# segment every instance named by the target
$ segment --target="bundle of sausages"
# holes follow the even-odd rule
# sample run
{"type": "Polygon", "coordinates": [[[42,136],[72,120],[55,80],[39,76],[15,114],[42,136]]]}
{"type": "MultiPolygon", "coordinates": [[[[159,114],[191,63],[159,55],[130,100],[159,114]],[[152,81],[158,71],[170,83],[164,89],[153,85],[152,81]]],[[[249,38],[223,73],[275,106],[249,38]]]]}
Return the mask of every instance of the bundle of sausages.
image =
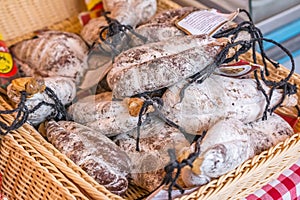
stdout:
{"type": "MultiPolygon", "coordinates": [[[[175,149],[177,158],[182,160],[194,151],[193,139],[207,129],[207,133],[201,143],[201,152],[192,167],[187,167],[182,170],[181,178],[184,188],[201,185],[232,170],[246,160],[293,135],[292,127],[276,114],[269,115],[267,120],[261,121],[267,102],[271,107],[281,101],[283,91],[279,89],[271,91],[262,81],[261,84],[267,94],[273,93],[269,103],[253,79],[236,79],[213,74],[201,82],[190,82],[191,77],[214,64],[216,58],[229,42],[228,38],[215,39],[207,35],[187,35],[175,26],[175,21],[185,15],[198,9],[189,7],[161,12],[155,15],[157,5],[155,0],[111,0],[103,1],[105,10],[110,12],[111,17],[123,24],[132,26],[135,32],[147,38],[146,44],[132,40],[131,48],[119,54],[114,61],[104,62],[102,57],[95,57],[91,65],[106,65],[99,76],[102,81],[107,82],[107,91],[80,99],[75,99],[76,91],[88,68],[86,61],[88,49],[86,43],[90,45],[99,39],[99,27],[109,25],[104,16],[90,21],[83,29],[80,36],[74,34],[55,31],[47,31],[30,40],[24,41],[11,48],[25,76],[33,76],[43,81],[44,87],[50,88],[65,107],[70,121],[62,120],[57,122],[52,119],[46,125],[47,138],[54,146],[81,167],[98,182],[114,193],[121,195],[126,191],[130,181],[150,191],[159,186],[164,176],[164,167],[169,161],[168,149],[175,149]],[[140,143],[140,151],[136,151],[136,143],[140,143]]],[[[42,88],[27,96],[26,106],[34,111],[30,113],[28,121],[36,126],[50,117],[55,111],[47,105],[53,103],[42,88]],[[45,102],[41,107],[39,102],[45,102]]],[[[8,86],[9,97],[16,102],[20,101],[19,88],[17,83],[8,86]]],[[[282,105],[292,106],[298,103],[294,95],[284,100],[282,105]]],[[[26,82],[21,84],[26,91],[35,86],[26,82]]],[[[128,36],[135,37],[133,33],[129,31],[128,36]]]]}

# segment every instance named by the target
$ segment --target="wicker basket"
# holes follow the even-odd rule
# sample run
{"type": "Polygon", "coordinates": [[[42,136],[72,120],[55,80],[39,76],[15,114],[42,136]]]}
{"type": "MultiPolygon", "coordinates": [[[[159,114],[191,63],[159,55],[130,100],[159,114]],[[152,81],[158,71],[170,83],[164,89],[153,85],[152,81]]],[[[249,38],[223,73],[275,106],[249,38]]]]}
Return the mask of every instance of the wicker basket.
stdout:
{"type": "Polygon", "coordinates": [[[7,44],[9,46],[24,39],[30,38],[34,35],[34,31],[42,29],[47,29],[64,30],[72,32],[76,32],[80,31],[81,27],[78,18],[78,13],[86,9],[85,6],[84,1],[80,0],[25,0],[13,0],[15,1],[7,0],[1,0],[1,4],[0,11],[1,15],[0,22],[0,33],[3,37],[7,44]]]}
{"type": "MultiPolygon", "coordinates": [[[[0,164],[0,171],[3,175],[4,189],[4,194],[13,199],[122,199],[135,199],[147,193],[147,191],[131,185],[125,196],[121,197],[113,194],[104,187],[100,185],[80,168],[64,155],[59,152],[56,148],[45,140],[32,126],[25,124],[21,128],[2,138],[0,152],[1,157],[0,164]]],[[[200,188],[193,193],[185,195],[178,199],[237,199],[245,197],[259,188],[266,183],[275,178],[285,169],[289,167],[299,159],[298,152],[300,152],[300,135],[295,133],[292,137],[247,161],[236,169],[200,188]]],[[[80,31],[80,26],[78,20],[71,16],[67,19],[48,26],[54,29],[76,32],[80,31]],[[78,28],[68,28],[70,26],[78,28]]],[[[169,0],[159,0],[159,10],[175,8],[180,6],[169,0]]],[[[288,74],[288,70],[282,67],[271,75],[275,79],[280,79],[288,74]]],[[[5,99],[0,97],[0,110],[12,108],[5,99]]],[[[0,121],[11,123],[15,117],[6,114],[0,121]]],[[[10,45],[24,38],[22,34],[20,37],[12,37],[9,41],[10,45]]],[[[300,76],[296,74],[292,79],[293,83],[300,85],[300,76]]],[[[286,109],[280,111],[291,114],[297,112],[294,110],[286,109]]],[[[247,54],[243,58],[248,60],[252,56],[247,54]]],[[[300,129],[300,122],[296,126],[297,133],[300,129]]],[[[30,37],[34,32],[29,32],[25,37],[30,37]]],[[[300,94],[298,91],[298,96],[300,100],[300,94]]]]}
{"type": "MultiPolygon", "coordinates": [[[[50,162],[34,148],[30,144],[19,132],[27,134],[26,131],[21,129],[16,132],[14,131],[1,139],[0,152],[0,171],[3,177],[3,189],[4,195],[10,199],[18,199],[22,200],[27,199],[88,199],[80,190],[57,169],[54,164],[50,162]]],[[[7,120],[0,118],[1,122],[7,122],[7,120]]],[[[0,96],[1,102],[3,102],[3,98],[0,96]]],[[[0,110],[4,110],[2,106],[0,110]]],[[[45,148],[44,151],[48,151],[45,148]]]]}

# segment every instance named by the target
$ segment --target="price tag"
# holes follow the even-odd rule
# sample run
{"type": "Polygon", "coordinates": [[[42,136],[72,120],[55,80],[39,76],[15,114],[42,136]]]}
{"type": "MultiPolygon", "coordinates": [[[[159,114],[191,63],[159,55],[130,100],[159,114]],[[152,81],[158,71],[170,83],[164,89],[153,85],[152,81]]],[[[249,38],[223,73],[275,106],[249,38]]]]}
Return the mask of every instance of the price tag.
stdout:
{"type": "Polygon", "coordinates": [[[190,35],[195,35],[206,34],[211,35],[218,31],[221,27],[229,21],[231,21],[238,15],[238,11],[228,14],[219,13],[217,10],[213,9],[209,10],[203,10],[195,11],[189,14],[178,20],[175,24],[177,27],[186,33],[190,35]]]}

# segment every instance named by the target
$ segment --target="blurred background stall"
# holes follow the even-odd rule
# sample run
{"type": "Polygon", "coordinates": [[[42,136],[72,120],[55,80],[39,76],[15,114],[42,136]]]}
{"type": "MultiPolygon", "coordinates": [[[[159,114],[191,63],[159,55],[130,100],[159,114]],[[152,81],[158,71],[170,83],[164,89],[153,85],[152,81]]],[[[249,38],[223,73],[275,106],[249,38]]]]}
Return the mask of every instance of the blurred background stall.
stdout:
{"type": "MultiPolygon", "coordinates": [[[[296,66],[296,72],[300,74],[300,8],[300,0],[287,0],[283,1],[273,0],[202,0],[175,0],[178,4],[185,6],[195,6],[203,8],[215,8],[222,12],[230,12],[238,8],[244,8],[250,12],[257,27],[260,28],[266,38],[275,40],[275,41],[280,43],[288,49],[294,55],[296,66]]],[[[292,67],[288,56],[281,51],[280,49],[269,43],[265,43],[265,48],[266,52],[272,59],[277,61],[281,64],[290,69],[292,67]]],[[[244,15],[239,17],[244,18],[244,15]]]]}

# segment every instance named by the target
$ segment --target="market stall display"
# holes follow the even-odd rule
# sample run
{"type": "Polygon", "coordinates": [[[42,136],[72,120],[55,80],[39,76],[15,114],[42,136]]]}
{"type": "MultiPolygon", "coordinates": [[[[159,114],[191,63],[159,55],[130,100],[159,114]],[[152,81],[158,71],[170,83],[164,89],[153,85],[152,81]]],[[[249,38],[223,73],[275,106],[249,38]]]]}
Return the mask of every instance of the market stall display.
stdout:
{"type": "MultiPolygon", "coordinates": [[[[172,11],[168,14],[170,21],[166,37],[153,39],[156,43],[137,43],[124,48],[123,42],[128,43],[137,38],[150,37],[134,28],[138,23],[128,26],[106,17],[108,23],[103,28],[89,53],[95,49],[104,55],[108,53],[110,67],[103,71],[101,77],[107,80],[108,90],[108,98],[91,96],[81,100],[77,95],[73,105],[69,106],[74,98],[73,89],[80,84],[87,72],[72,71],[69,93],[65,95],[54,95],[56,90],[47,85],[42,85],[39,79],[12,82],[8,89],[8,96],[12,99],[1,98],[1,110],[7,110],[3,115],[1,122],[2,131],[10,131],[18,125],[19,129],[13,131],[2,139],[3,145],[8,138],[15,140],[22,138],[15,145],[26,152],[32,149],[31,156],[38,154],[43,158],[35,160],[37,166],[41,165],[45,171],[44,163],[38,162],[43,159],[54,166],[54,170],[60,170],[63,177],[70,179],[70,187],[66,191],[80,191],[78,195],[87,195],[79,198],[101,199],[105,197],[116,199],[134,199],[162,189],[167,191],[169,198],[176,189],[195,187],[195,182],[188,181],[180,175],[188,174],[198,176],[200,171],[195,168],[203,163],[201,150],[206,151],[203,145],[206,137],[211,137],[210,128],[214,126],[216,121],[240,116],[239,123],[261,123],[264,128],[272,125],[263,125],[275,119],[269,114],[286,111],[296,114],[297,110],[294,106],[299,102],[295,88],[299,81],[299,76],[281,67],[277,69],[276,64],[267,58],[262,51],[262,56],[249,52],[255,43],[265,40],[250,21],[236,27],[230,25],[216,34],[214,38],[204,34],[196,36],[187,36],[181,32],[173,33],[175,25],[173,19],[181,15],[172,11]],[[235,61],[239,55],[244,59],[262,64],[261,82],[257,77],[258,68],[254,72],[254,80],[247,77],[239,79],[214,75],[214,71],[219,65],[235,61]],[[42,119],[30,124],[23,124],[24,120],[31,119],[30,115],[43,108],[45,115],[42,119]],[[157,161],[157,165],[150,169],[143,168],[151,165],[152,160],[157,161]],[[74,120],[75,122],[61,122],[48,121],[53,120],[74,120]],[[192,149],[189,153],[182,153],[184,147],[192,149]],[[272,81],[263,76],[271,72],[272,81]],[[38,128],[31,125],[39,125],[44,119],[48,120],[38,128]],[[102,176],[108,173],[110,178],[104,180],[102,176]],[[240,35],[240,31],[248,32],[245,37],[240,35]],[[208,90],[212,84],[217,92],[208,90]],[[109,156],[121,158],[112,161],[109,156]],[[287,105],[285,110],[276,108],[287,105]],[[34,104],[28,108],[31,99],[34,104]],[[209,123],[200,126],[205,120],[209,123]],[[248,81],[250,86],[242,85],[248,81]],[[253,87],[252,95],[248,90],[253,87]],[[261,99],[252,100],[260,95],[261,99]],[[83,125],[75,125],[77,121],[83,125]],[[250,113],[246,115],[247,107],[250,113]],[[98,151],[94,148],[104,148],[98,151]],[[224,86],[219,88],[217,83],[224,86]],[[80,116],[84,111],[85,117],[80,116]],[[173,148],[175,152],[167,150],[173,148]],[[18,108],[13,110],[12,105],[18,108]],[[13,111],[19,114],[12,115],[13,111]],[[109,148],[105,145],[110,142],[109,148]],[[254,109],[250,107],[255,104],[254,109]]],[[[279,133],[274,133],[280,129],[271,130],[270,135],[286,135],[275,139],[267,136],[265,147],[257,147],[247,158],[241,159],[229,169],[217,175],[213,175],[204,183],[196,183],[197,187],[192,193],[183,195],[182,199],[195,197],[200,198],[235,198],[244,196],[250,193],[297,160],[297,156],[293,153],[299,149],[299,135],[292,132],[292,126],[279,133]],[[253,174],[261,174],[258,179],[251,181],[253,174]],[[274,170],[265,170],[274,166],[274,170]],[[280,163],[275,161],[282,158],[280,163]]],[[[175,3],[159,0],[157,10],[179,8],[175,3]]],[[[1,172],[7,172],[10,156],[6,153],[2,154],[9,160],[0,165],[1,172]]],[[[66,54],[53,63],[63,64],[59,61],[67,60],[67,64],[71,62],[66,54]]],[[[69,73],[60,73],[55,69],[55,75],[65,76],[60,81],[68,78],[69,73]]],[[[64,93],[65,88],[60,86],[58,80],[51,86],[58,86],[60,92],[64,93]]],[[[4,192],[13,197],[17,197],[9,187],[4,192]]],[[[158,16],[148,23],[161,24],[158,16]]],[[[222,157],[227,147],[223,145],[225,149],[216,148],[222,157]]],[[[21,61],[29,66],[28,56],[21,61]]],[[[51,74],[45,74],[45,80],[53,78],[51,74]]],[[[59,193],[60,197],[68,199],[68,195],[59,193]]],[[[155,15],[150,5],[149,15],[155,15]]],[[[255,134],[268,132],[263,130],[258,130],[255,134]]],[[[293,128],[297,133],[299,123],[293,128]]],[[[7,179],[5,184],[15,184],[7,179]]],[[[46,53],[50,58],[56,54],[46,53]]],[[[221,158],[216,163],[222,163],[221,158]]],[[[76,195],[70,192],[69,196],[76,195]]],[[[75,49],[79,47],[70,45],[75,49]]]]}

